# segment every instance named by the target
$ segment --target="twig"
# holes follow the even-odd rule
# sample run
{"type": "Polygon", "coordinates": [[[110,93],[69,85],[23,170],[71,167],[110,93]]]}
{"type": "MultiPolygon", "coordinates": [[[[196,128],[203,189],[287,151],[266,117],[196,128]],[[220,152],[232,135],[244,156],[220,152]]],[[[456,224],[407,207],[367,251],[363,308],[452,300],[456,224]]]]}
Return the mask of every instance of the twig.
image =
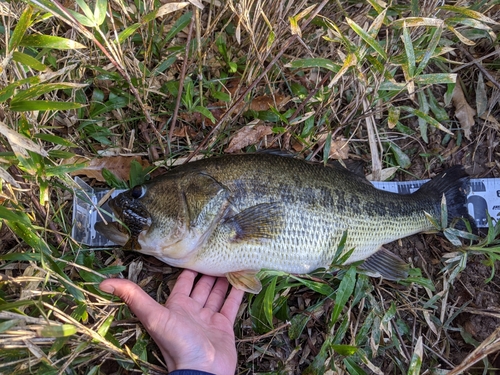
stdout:
{"type": "Polygon", "coordinates": [[[276,333],[290,326],[292,322],[285,322],[285,323],[270,331],[266,333],[259,336],[252,337],[243,339],[237,339],[236,341],[237,343],[250,342],[255,342],[259,340],[267,337],[272,336],[276,333]]]}
{"type": "MultiPolygon", "coordinates": [[[[299,36],[295,34],[287,39],[281,49],[278,53],[264,70],[254,81],[238,98],[224,114],[197,148],[187,157],[185,163],[189,162],[192,158],[198,154],[212,136],[229,117],[232,113],[239,105],[251,90],[253,90],[257,85],[267,74],[289,47],[299,36]]],[[[329,1],[330,0],[323,0],[316,8],[309,18],[301,28],[306,28],[309,24],[329,1]]]]}
{"type": "Polygon", "coordinates": [[[500,50],[496,50],[492,52],[479,58],[475,58],[474,60],[459,66],[452,70],[451,69],[451,73],[455,73],[471,65],[473,65],[482,61],[486,59],[495,55],[500,54],[500,50]]]}
{"type": "Polygon", "coordinates": [[[179,79],[179,87],[176,102],[175,108],[173,113],[172,120],[170,126],[168,144],[168,153],[170,153],[170,143],[173,137],[173,134],[175,127],[177,119],[183,91],[183,86],[185,78],[189,57],[190,43],[191,43],[193,27],[195,20],[194,16],[191,20],[187,37],[186,48],[182,67],[179,79]]]}
{"type": "Polygon", "coordinates": [[[472,365],[481,360],[490,354],[495,352],[500,349],[500,328],[498,328],[487,338],[472,352],[462,361],[462,363],[449,372],[448,371],[448,375],[457,375],[463,372],[472,366],[472,365]]]}
{"type": "MultiPolygon", "coordinates": [[[[365,118],[368,135],[369,144],[372,162],[372,175],[374,181],[380,181],[381,177],[382,164],[380,159],[378,147],[380,142],[376,140],[380,139],[377,134],[376,129],[375,121],[373,115],[369,115],[365,118]]],[[[363,102],[364,111],[367,113],[369,108],[368,100],[364,97],[363,102]]]]}
{"type": "MultiPolygon", "coordinates": [[[[477,68],[495,85],[499,90],[500,88],[500,83],[496,81],[496,80],[484,67],[480,62],[482,60],[476,59],[462,46],[460,44],[458,47],[465,55],[471,62],[472,63],[477,66],[477,68]]],[[[498,53],[498,51],[495,52],[498,53]]]]}
{"type": "Polygon", "coordinates": [[[319,90],[319,89],[323,87],[325,83],[329,80],[333,72],[332,71],[328,71],[327,73],[321,81],[309,94],[302,102],[289,119],[289,121],[290,121],[297,117],[298,115],[309,101],[319,90]]]}

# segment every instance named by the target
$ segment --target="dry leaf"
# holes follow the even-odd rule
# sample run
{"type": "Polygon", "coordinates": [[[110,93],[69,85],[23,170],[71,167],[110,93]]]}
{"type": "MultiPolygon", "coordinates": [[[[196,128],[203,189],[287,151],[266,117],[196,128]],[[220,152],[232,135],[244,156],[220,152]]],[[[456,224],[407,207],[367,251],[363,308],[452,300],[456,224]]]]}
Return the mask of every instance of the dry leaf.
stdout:
{"type": "Polygon", "coordinates": [[[259,96],[254,98],[248,105],[248,110],[259,111],[264,111],[268,110],[273,107],[280,109],[291,99],[289,96],[278,94],[271,95],[273,96],[265,95],[259,96]]]}
{"type": "Polygon", "coordinates": [[[246,126],[237,131],[232,138],[229,145],[224,152],[229,153],[233,153],[239,151],[245,147],[251,145],[258,143],[262,138],[273,133],[272,127],[264,125],[259,125],[255,126],[246,126]]]}
{"type": "Polygon", "coordinates": [[[391,167],[383,169],[380,172],[380,179],[376,180],[374,180],[374,178],[373,174],[370,174],[366,176],[366,179],[370,181],[385,181],[389,179],[398,171],[399,167],[391,167]]]}
{"type": "Polygon", "coordinates": [[[453,103],[455,107],[455,117],[458,119],[462,129],[466,138],[470,140],[471,131],[471,127],[475,124],[474,117],[476,111],[467,103],[460,84],[457,80],[453,93],[452,98],[453,103]]]}
{"type": "Polygon", "coordinates": [[[90,178],[93,178],[104,183],[105,180],[101,172],[104,167],[109,170],[119,178],[125,181],[129,180],[130,171],[132,162],[135,160],[141,164],[143,168],[149,165],[148,161],[138,156],[114,156],[112,157],[107,157],[91,159],[90,162],[87,158],[81,157],[74,157],[66,160],[64,164],[69,164],[88,163],[88,165],[79,170],[72,173],[72,175],[84,175],[90,178]]]}
{"type": "MultiPolygon", "coordinates": [[[[10,184],[18,188],[20,188],[20,186],[18,182],[13,178],[11,174],[1,167],[0,168],[0,179],[1,179],[10,184]]],[[[0,191],[1,193],[1,189],[0,191]]]]}
{"type": "Polygon", "coordinates": [[[347,159],[349,150],[348,143],[347,139],[341,138],[337,138],[336,140],[332,140],[330,148],[329,157],[329,158],[334,159],[347,159]]]}
{"type": "Polygon", "coordinates": [[[162,17],[170,13],[172,13],[179,10],[184,8],[185,7],[191,3],[189,2],[179,2],[175,3],[168,3],[163,5],[158,8],[156,15],[156,17],[162,17]]]}
{"type": "Polygon", "coordinates": [[[30,155],[25,151],[27,150],[32,151],[46,157],[49,155],[41,146],[34,142],[30,139],[24,136],[9,128],[7,125],[0,121],[0,134],[3,134],[7,139],[13,149],[14,152],[26,156],[30,155]]]}
{"type": "MultiPolygon", "coordinates": [[[[331,141],[329,155],[329,159],[347,159],[349,150],[348,144],[348,140],[342,137],[339,137],[331,141]]],[[[317,141],[320,146],[324,146],[324,142],[325,143],[329,133],[323,133],[318,136],[317,141]]]]}

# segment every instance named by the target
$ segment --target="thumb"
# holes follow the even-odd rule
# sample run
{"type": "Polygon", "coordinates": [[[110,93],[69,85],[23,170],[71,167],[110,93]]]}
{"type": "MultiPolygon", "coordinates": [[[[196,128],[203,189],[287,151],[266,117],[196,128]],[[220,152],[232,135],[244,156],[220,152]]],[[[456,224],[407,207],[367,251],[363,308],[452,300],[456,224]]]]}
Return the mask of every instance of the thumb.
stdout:
{"type": "Polygon", "coordinates": [[[168,310],[153,299],[136,284],[126,279],[106,279],[98,286],[102,291],[119,297],[128,305],[130,309],[144,325],[147,328],[151,326],[151,321],[160,315],[168,312],[168,310]]]}

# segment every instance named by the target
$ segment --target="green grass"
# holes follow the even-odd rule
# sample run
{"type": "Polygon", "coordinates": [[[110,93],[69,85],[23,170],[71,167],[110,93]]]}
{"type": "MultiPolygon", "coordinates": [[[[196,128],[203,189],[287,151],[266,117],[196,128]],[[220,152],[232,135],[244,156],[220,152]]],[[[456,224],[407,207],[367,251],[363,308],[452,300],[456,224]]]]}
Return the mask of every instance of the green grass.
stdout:
{"type": "MultiPolygon", "coordinates": [[[[0,3],[0,342],[0,373],[85,374],[165,373],[160,352],[126,306],[100,293],[96,285],[107,276],[131,277],[155,298],[164,302],[177,272],[153,259],[115,249],[87,249],[70,239],[73,183],[71,174],[84,166],[84,161],[100,157],[107,183],[86,177],[94,187],[121,186],[110,156],[141,156],[149,166],[131,168],[132,183],[162,172],[175,161],[222,154],[241,129],[249,131],[251,142],[240,147],[239,153],[277,147],[321,163],[337,156],[362,162],[372,177],[426,178],[452,164],[464,163],[475,177],[500,176],[496,156],[498,150],[498,83],[493,77],[500,64],[497,56],[499,11],[495,1],[474,2],[470,7],[413,1],[406,3],[301,1],[203,2],[203,10],[190,4],[131,1],[60,2],[37,0],[0,3]],[[459,104],[466,115],[476,111],[475,124],[457,115],[459,104]],[[245,126],[265,126],[265,136],[245,126]],[[456,86],[462,87],[463,99],[457,99],[456,86]]],[[[470,307],[472,299],[452,300],[471,262],[481,264],[489,271],[482,281],[488,290],[498,295],[499,225],[491,221],[489,231],[473,243],[470,235],[445,228],[445,237],[427,236],[402,241],[403,247],[425,247],[423,256],[409,252],[414,267],[408,280],[399,284],[374,280],[350,268],[299,277],[268,271],[263,274],[263,292],[246,300],[237,324],[239,373],[286,373],[415,374],[456,368],[469,352],[480,362],[463,364],[465,372],[494,371],[494,342],[478,338],[463,322],[466,316],[483,314],[482,309],[470,307]]]]}

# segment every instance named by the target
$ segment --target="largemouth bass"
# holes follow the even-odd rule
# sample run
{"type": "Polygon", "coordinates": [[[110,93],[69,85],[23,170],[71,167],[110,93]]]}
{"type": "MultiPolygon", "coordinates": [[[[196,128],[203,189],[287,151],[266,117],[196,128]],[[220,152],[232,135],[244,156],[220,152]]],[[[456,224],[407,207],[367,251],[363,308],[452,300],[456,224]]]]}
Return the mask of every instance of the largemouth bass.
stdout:
{"type": "Polygon", "coordinates": [[[119,221],[101,225],[96,228],[111,240],[125,248],[154,256],[172,266],[191,269],[212,276],[226,276],[233,286],[254,293],[261,291],[261,284],[256,275],[262,268],[302,274],[330,266],[343,236],[347,232],[344,251],[353,250],[344,264],[365,260],[362,266],[371,273],[391,279],[405,277],[402,265],[384,251],[379,251],[382,245],[413,234],[434,229],[425,212],[440,221],[441,215],[441,200],[445,194],[449,219],[469,217],[466,205],[466,193],[468,178],[462,167],[456,166],[440,174],[412,194],[402,195],[376,189],[366,180],[345,169],[313,164],[299,159],[263,153],[225,156],[201,160],[180,166],[144,185],[135,187],[110,200],[109,204],[119,221]]]}

